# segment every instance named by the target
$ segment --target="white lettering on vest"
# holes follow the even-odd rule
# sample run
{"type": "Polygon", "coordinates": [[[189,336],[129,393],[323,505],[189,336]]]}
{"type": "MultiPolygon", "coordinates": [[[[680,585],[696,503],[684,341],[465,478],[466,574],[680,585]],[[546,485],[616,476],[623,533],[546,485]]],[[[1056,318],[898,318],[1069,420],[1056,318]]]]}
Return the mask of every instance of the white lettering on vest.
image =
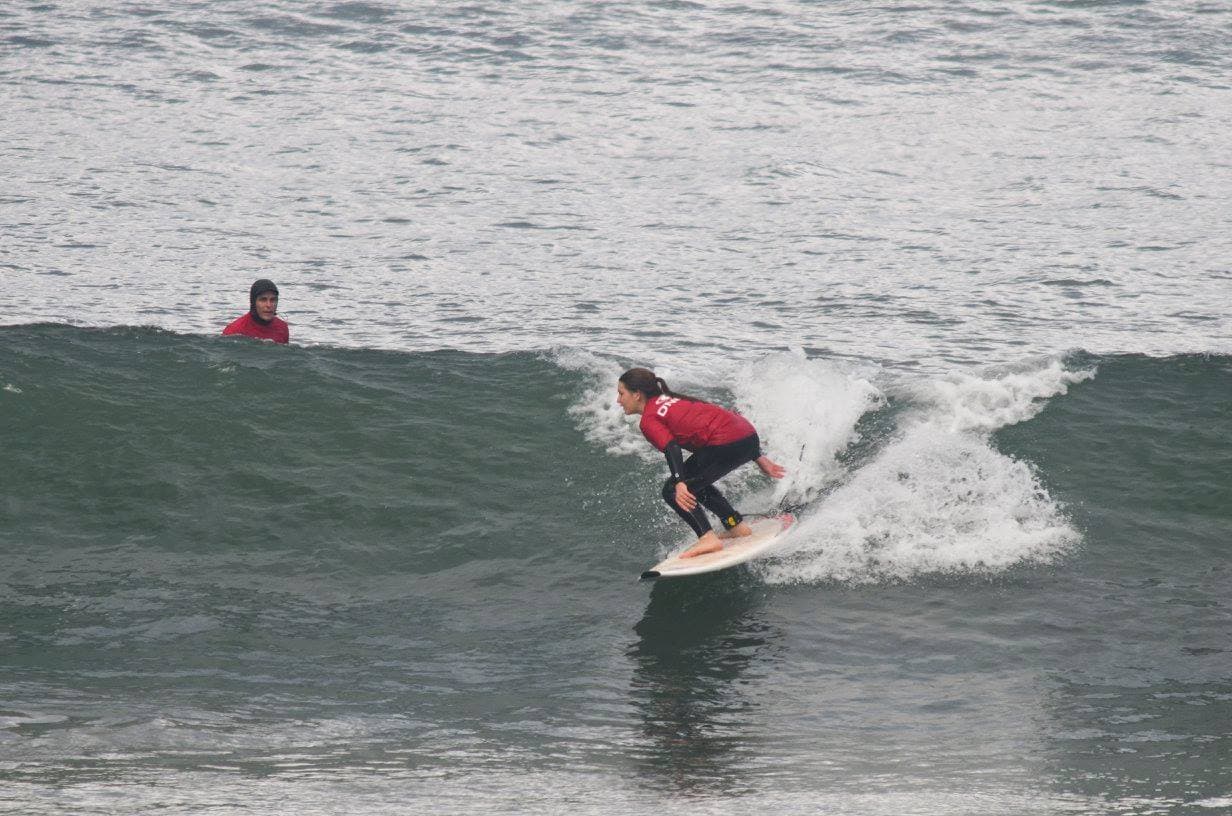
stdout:
{"type": "MultiPolygon", "coordinates": [[[[660,417],[666,417],[668,411],[670,407],[680,400],[677,398],[671,398],[660,403],[655,413],[660,417]]],[[[663,400],[662,396],[659,400],[663,400]]]]}

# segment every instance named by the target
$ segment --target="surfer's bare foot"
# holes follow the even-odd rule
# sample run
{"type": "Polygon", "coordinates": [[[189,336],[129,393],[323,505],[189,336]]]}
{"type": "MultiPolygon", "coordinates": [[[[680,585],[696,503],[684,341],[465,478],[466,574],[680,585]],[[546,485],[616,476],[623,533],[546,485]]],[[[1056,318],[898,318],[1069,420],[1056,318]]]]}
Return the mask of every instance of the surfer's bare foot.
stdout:
{"type": "Polygon", "coordinates": [[[709,531],[699,538],[696,544],[681,554],[680,558],[689,558],[722,550],[723,545],[719,538],[713,531],[709,531]]]}
{"type": "Polygon", "coordinates": [[[745,522],[741,521],[737,526],[729,530],[720,533],[718,537],[725,540],[749,536],[753,534],[751,527],[745,522]]]}

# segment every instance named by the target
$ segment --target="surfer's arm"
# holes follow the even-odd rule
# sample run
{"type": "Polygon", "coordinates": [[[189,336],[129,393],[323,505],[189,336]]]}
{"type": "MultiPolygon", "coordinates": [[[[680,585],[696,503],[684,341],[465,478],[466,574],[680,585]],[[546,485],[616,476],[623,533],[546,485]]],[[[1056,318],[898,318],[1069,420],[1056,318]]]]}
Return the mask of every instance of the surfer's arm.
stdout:
{"type": "Polygon", "coordinates": [[[673,480],[679,483],[683,480],[684,461],[683,456],[683,450],[679,444],[674,440],[667,443],[667,445],[662,449],[668,464],[670,473],[673,480]]]}

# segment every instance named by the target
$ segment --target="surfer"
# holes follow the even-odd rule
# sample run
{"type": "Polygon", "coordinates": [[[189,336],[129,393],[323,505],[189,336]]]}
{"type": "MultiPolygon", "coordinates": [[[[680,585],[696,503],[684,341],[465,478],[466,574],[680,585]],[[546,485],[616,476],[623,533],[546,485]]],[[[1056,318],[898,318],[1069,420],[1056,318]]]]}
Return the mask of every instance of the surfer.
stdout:
{"type": "Polygon", "coordinates": [[[263,339],[285,344],[289,342],[289,329],[286,322],[276,316],[279,292],[275,284],[267,279],[260,279],[253,283],[250,289],[250,311],[225,326],[222,335],[241,335],[258,339],[263,339]]]}
{"type": "Polygon", "coordinates": [[[671,476],[664,484],[662,494],[665,501],[698,535],[698,542],[680,556],[691,557],[721,550],[722,540],[752,535],[752,529],[713,484],[746,462],[755,462],[762,472],[773,478],[783,478],[786,470],[761,453],[759,437],[754,427],[742,416],[717,405],[671,391],[664,380],[646,368],[632,368],[620,376],[617,387],[617,400],[626,415],[641,414],[640,429],[648,441],[666,456],[671,476]],[[721,519],[724,529],[722,535],[715,532],[701,507],[709,510],[721,519]],[[693,453],[686,462],[683,457],[683,449],[693,453]]]}

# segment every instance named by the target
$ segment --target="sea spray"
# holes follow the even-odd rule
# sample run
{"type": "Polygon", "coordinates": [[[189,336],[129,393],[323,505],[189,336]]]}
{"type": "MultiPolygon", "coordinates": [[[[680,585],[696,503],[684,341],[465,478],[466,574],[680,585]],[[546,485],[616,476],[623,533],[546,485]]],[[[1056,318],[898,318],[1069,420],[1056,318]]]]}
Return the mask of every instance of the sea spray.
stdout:
{"type": "Polygon", "coordinates": [[[581,395],[570,405],[568,412],[589,441],[603,448],[610,454],[636,455],[640,453],[650,458],[640,436],[629,432],[630,422],[616,402],[616,382],[626,367],[617,361],[581,349],[558,349],[550,355],[550,361],[565,370],[587,374],[587,383],[581,395]]]}
{"type": "Polygon", "coordinates": [[[871,366],[858,369],[825,360],[808,360],[801,351],[771,356],[758,363],[745,366],[737,374],[733,387],[739,408],[758,428],[764,451],[787,469],[787,475],[775,485],[771,502],[776,505],[785,503],[799,505],[811,502],[828,486],[845,475],[838,456],[850,445],[860,440],[856,425],[866,413],[884,404],[884,395],[872,381],[877,372],[871,366]]]}
{"type": "Polygon", "coordinates": [[[1044,407],[1048,399],[1066,394],[1070,385],[1094,378],[1096,371],[1090,368],[1068,371],[1060,359],[1049,359],[1041,367],[1021,368],[998,375],[979,376],[955,372],[946,378],[921,381],[906,390],[908,395],[921,404],[919,421],[953,432],[990,433],[998,429],[1031,419],[1044,407]]]}
{"type": "Polygon", "coordinates": [[[1047,563],[1077,543],[1079,536],[1029,464],[996,451],[989,436],[995,429],[1034,417],[1048,398],[1066,393],[1068,385],[1095,376],[1092,371],[1067,372],[1059,361],[1050,361],[1041,368],[986,377],[965,375],[905,384],[896,394],[912,403],[877,455],[851,473],[831,493],[809,508],[790,540],[793,551],[782,561],[764,568],[768,581],[780,582],[908,580],[929,573],[994,573],[1024,562],[1047,563]]]}

